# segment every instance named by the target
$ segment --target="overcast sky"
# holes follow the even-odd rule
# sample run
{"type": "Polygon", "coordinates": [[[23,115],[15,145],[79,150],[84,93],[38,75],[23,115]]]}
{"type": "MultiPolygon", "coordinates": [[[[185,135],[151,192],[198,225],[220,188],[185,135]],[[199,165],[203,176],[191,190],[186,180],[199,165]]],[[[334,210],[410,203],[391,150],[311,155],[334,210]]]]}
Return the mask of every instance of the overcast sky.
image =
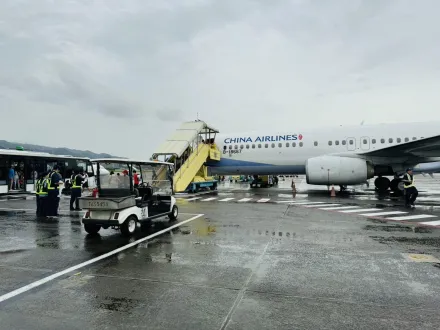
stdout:
{"type": "Polygon", "coordinates": [[[261,129],[297,132],[315,126],[385,122],[440,119],[440,38],[439,1],[383,0],[215,0],[0,0],[0,139],[112,153],[121,156],[148,158],[157,146],[184,121],[194,120],[198,116],[225,133],[261,129]]]}

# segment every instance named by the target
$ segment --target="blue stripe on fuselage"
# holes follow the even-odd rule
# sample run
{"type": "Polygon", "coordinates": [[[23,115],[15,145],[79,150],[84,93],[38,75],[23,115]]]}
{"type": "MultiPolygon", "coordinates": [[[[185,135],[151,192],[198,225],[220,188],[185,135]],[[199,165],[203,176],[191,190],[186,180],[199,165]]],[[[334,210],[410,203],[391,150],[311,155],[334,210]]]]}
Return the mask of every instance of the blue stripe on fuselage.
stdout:
{"type": "Polygon", "coordinates": [[[252,175],[254,174],[261,175],[284,174],[305,174],[305,165],[276,165],[253,162],[237,160],[226,159],[222,159],[219,161],[212,161],[205,163],[209,167],[209,171],[211,175],[223,175],[246,174],[252,175]]]}

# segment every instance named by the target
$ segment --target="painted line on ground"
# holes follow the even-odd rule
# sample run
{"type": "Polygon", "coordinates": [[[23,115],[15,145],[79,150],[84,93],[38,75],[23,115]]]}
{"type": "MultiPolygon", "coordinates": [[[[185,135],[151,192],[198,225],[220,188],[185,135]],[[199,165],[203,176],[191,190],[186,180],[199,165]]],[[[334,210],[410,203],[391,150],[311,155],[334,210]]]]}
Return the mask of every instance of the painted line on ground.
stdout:
{"type": "Polygon", "coordinates": [[[197,200],[203,198],[201,197],[194,197],[192,198],[186,199],[186,201],[192,201],[197,200]]]}
{"type": "Polygon", "coordinates": [[[270,198],[265,198],[267,199],[261,199],[256,202],[260,203],[264,203],[270,201],[270,198]]]}
{"type": "Polygon", "coordinates": [[[178,223],[155,233],[145,237],[102,255],[66,269],[24,286],[20,288],[0,296],[0,303],[16,296],[20,294],[28,291],[34,288],[42,285],[59,277],[86,266],[92,264],[116,254],[137,245],[142,242],[160,235],[182,225],[190,222],[204,216],[204,214],[198,214],[198,215],[184,221],[178,223]]]}
{"type": "Polygon", "coordinates": [[[303,206],[308,208],[312,208],[327,207],[341,205],[339,204],[316,204],[312,205],[303,205],[303,206]]]}
{"type": "Polygon", "coordinates": [[[219,200],[219,202],[226,202],[234,199],[236,198],[226,198],[219,200]]]}
{"type": "MultiPolygon", "coordinates": [[[[320,204],[326,204],[328,203],[322,202],[298,202],[292,201],[291,203],[294,205],[305,205],[320,204]]],[[[320,206],[322,205],[318,205],[320,206]]]]}
{"type": "Polygon", "coordinates": [[[202,200],[202,202],[210,201],[215,200],[218,198],[216,197],[210,197],[212,198],[207,198],[202,200]]]}
{"type": "Polygon", "coordinates": [[[402,216],[386,218],[386,220],[413,220],[418,219],[429,218],[438,217],[434,215],[422,214],[418,214],[420,215],[416,215],[402,216]]]}
{"type": "Polygon", "coordinates": [[[252,198],[244,198],[242,199],[237,201],[240,202],[246,202],[252,200],[252,198]]]}
{"type": "Polygon", "coordinates": [[[421,222],[420,224],[431,226],[440,226],[440,220],[436,221],[421,222]]]}
{"type": "Polygon", "coordinates": [[[8,208],[0,208],[0,211],[36,211],[36,209],[24,209],[8,208]]]}
{"type": "Polygon", "coordinates": [[[361,209],[345,210],[339,212],[344,213],[349,213],[362,212],[379,211],[382,209],[374,208],[369,208],[367,209],[361,209]]]}
{"type": "Polygon", "coordinates": [[[359,208],[359,206],[337,206],[333,207],[329,207],[319,208],[321,210],[341,210],[350,209],[359,208]]]}
{"type": "Polygon", "coordinates": [[[358,215],[365,216],[381,216],[385,215],[400,214],[406,214],[409,212],[399,211],[384,211],[386,212],[372,213],[366,213],[360,214],[358,215]]]}

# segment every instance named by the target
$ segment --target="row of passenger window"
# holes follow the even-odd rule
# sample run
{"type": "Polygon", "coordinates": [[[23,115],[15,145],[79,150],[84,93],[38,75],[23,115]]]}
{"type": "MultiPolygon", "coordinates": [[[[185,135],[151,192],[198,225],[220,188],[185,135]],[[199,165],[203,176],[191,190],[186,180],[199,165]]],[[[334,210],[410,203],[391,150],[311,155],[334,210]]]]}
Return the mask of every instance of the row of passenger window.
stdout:
{"type": "MultiPolygon", "coordinates": [[[[263,144],[247,144],[245,145],[229,145],[229,150],[236,149],[244,149],[244,148],[248,149],[263,148],[263,144]]],[[[336,145],[341,145],[339,144],[346,145],[347,143],[346,139],[341,141],[337,140],[334,143],[336,145]]],[[[287,142],[284,147],[290,147],[290,146],[294,147],[298,146],[296,142],[291,143],[287,142]]],[[[353,145],[354,143],[354,139],[348,139],[348,144],[353,145]]],[[[278,148],[282,148],[285,145],[283,143],[278,143],[278,148]]],[[[389,138],[387,143],[393,143],[395,139],[389,138]]],[[[396,140],[397,144],[402,142],[402,138],[397,138],[396,140]]],[[[380,141],[381,144],[383,144],[387,141],[383,138],[381,138],[380,141]]],[[[368,139],[363,139],[362,142],[364,144],[368,144],[368,139]]],[[[372,144],[376,144],[377,140],[373,138],[371,141],[372,144]]],[[[410,138],[407,137],[403,139],[405,142],[409,142],[410,138]]],[[[275,148],[277,144],[272,143],[270,148],[275,148]]],[[[333,146],[333,141],[328,141],[328,145],[333,146]]],[[[299,147],[303,147],[303,142],[299,142],[298,145],[299,147]]],[[[269,148],[269,143],[264,144],[264,148],[269,148]]],[[[314,141],[314,146],[318,146],[318,141],[314,141]]],[[[417,138],[413,136],[412,141],[417,140],[417,138]]],[[[227,146],[224,146],[223,149],[227,151],[227,146]]]]}
{"type": "MultiPolygon", "coordinates": [[[[229,149],[244,149],[244,148],[248,149],[253,148],[251,149],[259,148],[263,148],[263,144],[255,144],[249,145],[251,144],[248,144],[244,145],[229,145],[229,149]]],[[[288,141],[285,145],[286,147],[290,147],[290,146],[294,147],[298,146],[296,142],[292,142],[291,145],[288,141]]],[[[265,145],[264,143],[264,148],[269,148],[269,144],[267,142],[265,145]]],[[[298,145],[299,147],[303,147],[303,142],[299,142],[298,145]]],[[[270,146],[275,149],[276,145],[277,144],[273,143],[270,146]]],[[[282,143],[278,143],[278,147],[280,148],[284,146],[283,145],[282,143]]],[[[228,146],[224,146],[223,149],[226,150],[228,146]]]]}
{"type": "MultiPolygon", "coordinates": [[[[368,144],[368,139],[363,138],[362,141],[363,144],[368,144]]],[[[380,141],[381,144],[383,144],[387,141],[383,138],[381,138],[380,141]]],[[[393,138],[389,138],[388,141],[388,143],[393,143],[394,141],[394,139],[393,138]]],[[[371,141],[372,144],[376,144],[377,142],[377,140],[373,138],[371,141]]],[[[397,143],[401,143],[402,141],[402,139],[401,138],[397,138],[396,141],[397,143]]],[[[405,142],[409,142],[410,140],[411,139],[407,137],[403,139],[405,142]]],[[[333,143],[333,141],[328,141],[328,145],[331,146],[333,143]]],[[[337,139],[335,142],[335,145],[339,145],[339,141],[337,139]]],[[[346,145],[346,141],[344,140],[340,142],[342,142],[342,145],[346,145]]],[[[349,140],[349,144],[353,145],[352,144],[354,143],[353,140],[349,140]]],[[[417,138],[413,136],[412,141],[417,140],[417,138]]],[[[314,145],[316,146],[319,144],[315,140],[314,145]]]]}

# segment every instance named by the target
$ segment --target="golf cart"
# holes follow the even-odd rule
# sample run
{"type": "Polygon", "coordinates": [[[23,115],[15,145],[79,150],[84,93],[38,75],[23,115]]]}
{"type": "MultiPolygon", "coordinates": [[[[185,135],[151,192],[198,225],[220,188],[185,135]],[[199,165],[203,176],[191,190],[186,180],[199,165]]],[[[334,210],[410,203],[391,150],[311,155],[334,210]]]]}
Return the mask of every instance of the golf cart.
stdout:
{"type": "Polygon", "coordinates": [[[114,229],[120,229],[123,235],[130,236],[135,232],[137,227],[159,217],[168,216],[170,220],[176,220],[178,215],[178,208],[173,193],[172,180],[173,174],[173,164],[164,162],[152,161],[139,161],[128,159],[117,159],[108,158],[91,160],[96,166],[96,190],[93,197],[83,197],[79,198],[80,207],[86,211],[82,220],[86,233],[95,234],[102,228],[106,229],[110,227],[114,229]]]}

